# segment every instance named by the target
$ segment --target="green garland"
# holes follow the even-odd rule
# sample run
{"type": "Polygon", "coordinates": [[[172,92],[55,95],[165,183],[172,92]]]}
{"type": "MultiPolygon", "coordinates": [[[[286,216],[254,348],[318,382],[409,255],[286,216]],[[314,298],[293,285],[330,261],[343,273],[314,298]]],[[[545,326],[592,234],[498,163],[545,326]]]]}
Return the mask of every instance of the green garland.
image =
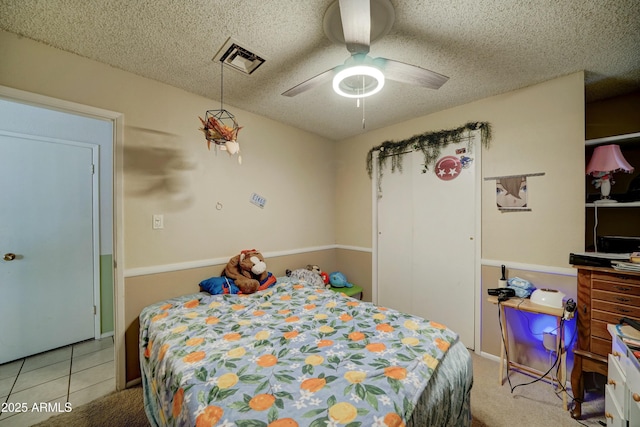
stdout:
{"type": "Polygon", "coordinates": [[[373,153],[379,150],[378,161],[378,183],[380,184],[382,173],[388,158],[392,159],[391,169],[393,173],[397,170],[402,171],[402,155],[410,152],[419,150],[423,153],[424,159],[424,167],[422,172],[425,174],[429,167],[435,164],[440,155],[442,149],[452,143],[460,143],[463,138],[465,138],[464,134],[476,130],[481,130],[481,143],[485,148],[489,148],[489,143],[491,139],[491,125],[487,122],[469,122],[462,126],[455,129],[432,132],[428,132],[420,135],[415,135],[408,139],[401,141],[386,141],[370,149],[367,155],[367,171],[370,178],[372,178],[373,168],[373,153]]]}

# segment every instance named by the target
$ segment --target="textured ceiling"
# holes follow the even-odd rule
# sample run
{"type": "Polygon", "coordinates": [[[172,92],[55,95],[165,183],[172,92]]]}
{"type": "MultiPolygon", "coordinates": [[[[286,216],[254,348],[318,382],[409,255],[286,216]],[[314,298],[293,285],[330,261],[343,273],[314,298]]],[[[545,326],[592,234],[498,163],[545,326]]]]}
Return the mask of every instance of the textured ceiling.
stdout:
{"type": "MultiPolygon", "coordinates": [[[[332,43],[323,32],[323,17],[332,0],[0,0],[0,28],[94,60],[210,98],[214,109],[220,106],[220,66],[211,60],[229,36],[267,59],[251,76],[226,68],[224,74],[224,107],[231,111],[236,107],[336,140],[362,133],[362,108],[356,108],[355,101],[335,95],[329,83],[292,98],[281,96],[282,92],[311,77],[344,62],[349,56],[345,46],[332,43]]],[[[451,77],[441,89],[434,90],[388,81],[382,92],[365,100],[366,131],[583,70],[586,74],[586,99],[590,101],[640,90],[640,0],[391,0],[397,14],[391,32],[371,45],[371,56],[388,58],[420,66],[451,77]]]]}

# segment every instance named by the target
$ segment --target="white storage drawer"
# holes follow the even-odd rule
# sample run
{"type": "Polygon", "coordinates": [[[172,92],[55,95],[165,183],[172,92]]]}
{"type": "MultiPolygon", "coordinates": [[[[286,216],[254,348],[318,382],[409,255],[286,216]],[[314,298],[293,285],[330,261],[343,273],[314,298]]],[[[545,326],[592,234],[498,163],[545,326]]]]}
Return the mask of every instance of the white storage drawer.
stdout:
{"type": "Polygon", "coordinates": [[[607,328],[612,338],[612,345],[611,352],[608,356],[608,379],[605,388],[605,415],[607,422],[607,426],[640,427],[640,362],[634,353],[620,337],[617,331],[616,325],[609,324],[607,328]]]}
{"type": "Polygon", "coordinates": [[[628,411],[629,426],[631,427],[640,426],[640,373],[637,368],[628,371],[627,378],[627,386],[629,390],[626,404],[628,411]]]}
{"type": "Polygon", "coordinates": [[[613,395],[622,415],[626,415],[625,408],[626,394],[625,375],[619,363],[619,358],[609,353],[608,358],[608,371],[607,386],[613,395]]]}
{"type": "Polygon", "coordinates": [[[627,427],[627,423],[623,416],[620,408],[618,405],[610,384],[606,384],[605,387],[605,418],[606,416],[607,427],[627,427]]]}

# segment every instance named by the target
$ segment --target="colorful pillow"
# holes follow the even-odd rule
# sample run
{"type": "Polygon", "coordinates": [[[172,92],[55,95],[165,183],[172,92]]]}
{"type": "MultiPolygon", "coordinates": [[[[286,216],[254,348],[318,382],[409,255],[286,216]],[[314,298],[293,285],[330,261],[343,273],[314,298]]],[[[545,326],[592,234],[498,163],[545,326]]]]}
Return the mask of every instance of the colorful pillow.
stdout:
{"type": "Polygon", "coordinates": [[[213,295],[226,294],[238,294],[240,291],[232,279],[223,276],[221,277],[212,277],[208,279],[201,281],[199,285],[201,291],[205,291],[213,295]]]}
{"type": "Polygon", "coordinates": [[[295,280],[305,281],[309,286],[317,288],[324,288],[326,287],[322,278],[319,274],[313,271],[306,269],[297,269],[292,271],[289,277],[295,280]]]}

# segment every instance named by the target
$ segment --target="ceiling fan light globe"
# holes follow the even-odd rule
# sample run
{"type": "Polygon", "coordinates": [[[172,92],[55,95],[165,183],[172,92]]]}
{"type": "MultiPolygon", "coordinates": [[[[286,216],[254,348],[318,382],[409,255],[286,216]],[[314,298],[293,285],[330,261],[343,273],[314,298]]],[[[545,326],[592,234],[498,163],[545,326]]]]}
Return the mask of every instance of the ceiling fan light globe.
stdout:
{"type": "Polygon", "coordinates": [[[385,80],[384,74],[377,68],[367,65],[358,65],[343,69],[334,76],[333,81],[333,88],[336,93],[342,96],[350,98],[361,98],[370,96],[381,91],[384,86],[385,80]],[[360,81],[364,77],[365,85],[357,85],[353,84],[353,79],[360,81]]]}

